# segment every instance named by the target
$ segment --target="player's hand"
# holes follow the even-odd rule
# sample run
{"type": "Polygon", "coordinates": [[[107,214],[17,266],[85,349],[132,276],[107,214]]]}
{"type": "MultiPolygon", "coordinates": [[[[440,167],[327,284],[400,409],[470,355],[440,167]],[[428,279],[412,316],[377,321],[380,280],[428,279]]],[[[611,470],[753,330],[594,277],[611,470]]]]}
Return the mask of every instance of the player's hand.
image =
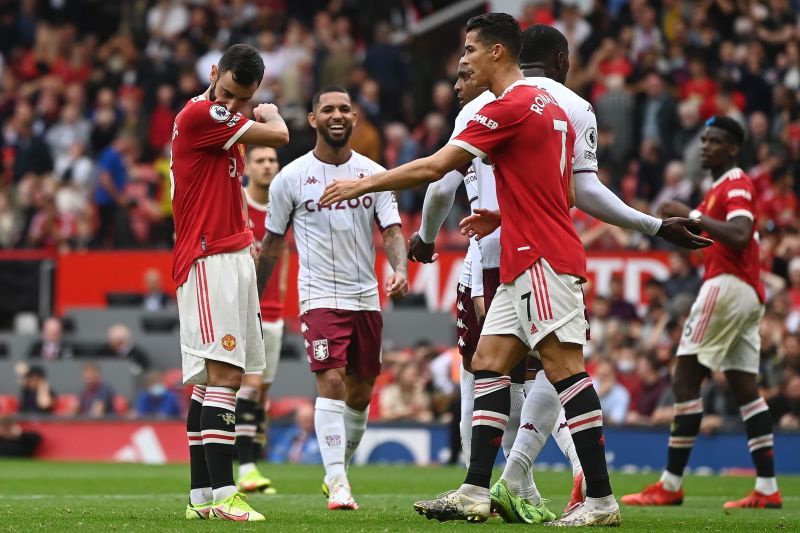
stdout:
{"type": "Polygon", "coordinates": [[[276,118],[279,116],[278,108],[274,104],[268,103],[262,103],[254,108],[253,113],[256,121],[261,122],[267,122],[276,118]]]}
{"type": "Polygon", "coordinates": [[[327,186],[318,202],[320,205],[331,205],[340,201],[358,198],[363,194],[360,187],[364,180],[336,180],[327,186]]]}
{"type": "Polygon", "coordinates": [[[478,324],[482,325],[485,319],[486,314],[485,305],[485,301],[484,296],[477,296],[472,298],[478,324]]]}
{"type": "Polygon", "coordinates": [[[501,218],[500,211],[493,211],[486,209],[479,208],[474,210],[473,214],[464,218],[459,225],[461,233],[471,238],[478,240],[490,234],[500,227],[501,223],[501,218]]]}
{"type": "Polygon", "coordinates": [[[249,250],[250,255],[253,260],[257,263],[258,257],[258,251],[257,247],[255,243],[254,243],[250,245],[249,250]]]}
{"type": "Polygon", "coordinates": [[[663,220],[661,227],[656,235],[679,247],[695,250],[711,246],[714,242],[713,240],[696,235],[689,230],[689,228],[699,228],[698,221],[682,217],[674,217],[663,220]]]}
{"type": "Polygon", "coordinates": [[[688,217],[691,211],[690,207],[678,201],[673,200],[669,200],[660,205],[659,214],[662,218],[677,217],[688,217]]]}
{"type": "Polygon", "coordinates": [[[433,263],[439,258],[439,254],[435,252],[435,243],[427,243],[419,236],[418,232],[414,232],[409,240],[407,258],[411,261],[426,263],[433,263]]]}
{"type": "Polygon", "coordinates": [[[387,278],[385,286],[387,296],[392,299],[398,299],[404,297],[408,291],[408,283],[406,274],[402,271],[394,273],[387,278]]]}

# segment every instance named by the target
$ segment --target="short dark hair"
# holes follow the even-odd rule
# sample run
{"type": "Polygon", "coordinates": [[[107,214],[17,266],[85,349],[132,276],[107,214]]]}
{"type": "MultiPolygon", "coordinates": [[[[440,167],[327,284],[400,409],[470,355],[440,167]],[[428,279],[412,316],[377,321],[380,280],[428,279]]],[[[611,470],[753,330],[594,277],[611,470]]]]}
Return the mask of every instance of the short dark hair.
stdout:
{"type": "Polygon", "coordinates": [[[713,116],[707,120],[705,124],[708,127],[714,127],[724,130],[728,134],[728,138],[731,143],[737,146],[741,146],[744,142],[745,134],[743,127],[735,120],[726,116],[713,116]]]}
{"type": "Polygon", "coordinates": [[[525,65],[533,63],[544,63],[550,61],[557,53],[562,52],[566,54],[569,52],[567,39],[561,32],[554,27],[542,24],[537,24],[526,29],[522,34],[522,49],[519,60],[521,65],[525,65]]]}
{"type": "Polygon", "coordinates": [[[32,366],[28,369],[27,376],[28,377],[32,377],[36,376],[37,377],[44,378],[46,375],[44,368],[40,366],[32,366]]]}
{"type": "Polygon", "coordinates": [[[519,24],[515,18],[508,14],[504,13],[487,13],[470,18],[467,23],[466,32],[477,30],[477,39],[489,44],[500,43],[507,49],[514,60],[518,61],[522,46],[522,33],[519,24]]]}
{"type": "Polygon", "coordinates": [[[328,85],[315,93],[312,99],[312,110],[314,110],[319,106],[321,95],[334,92],[346,94],[350,99],[350,95],[347,89],[339,85],[328,85]]]}
{"type": "Polygon", "coordinates": [[[250,46],[242,44],[235,44],[228,48],[224,53],[220,59],[217,66],[219,74],[229,71],[232,72],[233,80],[240,85],[249,86],[255,83],[260,84],[264,76],[265,68],[263,61],[258,51],[254,48],[250,46]]]}
{"type": "Polygon", "coordinates": [[[270,148],[273,150],[278,151],[273,147],[264,146],[258,145],[248,145],[246,149],[246,161],[249,161],[252,153],[253,151],[264,148],[270,148]]]}

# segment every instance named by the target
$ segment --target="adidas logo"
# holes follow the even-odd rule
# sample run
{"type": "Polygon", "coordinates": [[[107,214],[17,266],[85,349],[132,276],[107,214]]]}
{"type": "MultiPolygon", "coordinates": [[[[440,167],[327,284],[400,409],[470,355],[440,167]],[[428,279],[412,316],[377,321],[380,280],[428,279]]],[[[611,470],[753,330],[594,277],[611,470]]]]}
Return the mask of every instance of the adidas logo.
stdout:
{"type": "Polygon", "coordinates": [[[162,464],[166,463],[166,455],[155,431],[151,426],[145,426],[131,434],[129,443],[118,450],[113,457],[115,461],[122,462],[153,464],[162,464]]]}
{"type": "Polygon", "coordinates": [[[535,324],[532,323],[531,325],[530,332],[531,335],[538,333],[538,329],[537,329],[535,324]]]}

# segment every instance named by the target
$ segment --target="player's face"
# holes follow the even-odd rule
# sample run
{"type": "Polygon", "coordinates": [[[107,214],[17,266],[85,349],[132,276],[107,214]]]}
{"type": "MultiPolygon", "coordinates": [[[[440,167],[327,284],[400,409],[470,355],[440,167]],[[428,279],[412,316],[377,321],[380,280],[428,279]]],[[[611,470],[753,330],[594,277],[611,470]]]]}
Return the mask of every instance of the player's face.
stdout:
{"type": "Polygon", "coordinates": [[[718,168],[729,164],[732,159],[735,159],[738,149],[736,146],[728,141],[727,134],[725,130],[711,126],[706,128],[702,133],[700,138],[701,142],[701,150],[700,154],[701,164],[704,169],[709,169],[718,168]]]}
{"type": "Polygon", "coordinates": [[[212,68],[210,79],[211,83],[210,92],[210,100],[225,106],[230,113],[236,113],[250,101],[258,87],[259,83],[255,82],[248,86],[242,85],[234,81],[232,71],[228,71],[220,73],[215,64],[212,68]]]}
{"type": "Polygon", "coordinates": [[[486,90],[486,87],[482,87],[475,83],[475,78],[472,73],[472,72],[462,65],[459,67],[457,80],[454,86],[454,90],[456,94],[460,106],[463,106],[470,102],[486,90]]]}
{"type": "Polygon", "coordinates": [[[251,150],[248,155],[245,170],[246,176],[256,184],[263,187],[269,186],[277,173],[279,169],[278,158],[275,149],[270,147],[259,147],[251,150]]]}
{"type": "Polygon", "coordinates": [[[464,53],[459,64],[471,71],[476,83],[481,86],[489,86],[488,80],[491,76],[493,69],[502,47],[498,44],[490,45],[478,39],[478,30],[472,30],[466,34],[464,53]]]}
{"type": "Polygon", "coordinates": [[[322,93],[318,106],[309,116],[309,124],[316,129],[318,135],[329,145],[336,148],[340,148],[347,145],[357,118],[348,95],[340,92],[322,93]]]}

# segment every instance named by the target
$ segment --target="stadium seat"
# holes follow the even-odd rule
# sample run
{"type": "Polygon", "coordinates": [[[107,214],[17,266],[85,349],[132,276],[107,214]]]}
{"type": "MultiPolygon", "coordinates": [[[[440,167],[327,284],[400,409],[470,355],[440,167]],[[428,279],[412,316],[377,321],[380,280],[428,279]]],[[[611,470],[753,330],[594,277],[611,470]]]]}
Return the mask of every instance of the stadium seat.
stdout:
{"type": "Polygon", "coordinates": [[[71,394],[64,394],[56,397],[53,410],[53,414],[57,416],[70,416],[77,413],[79,406],[79,399],[77,395],[71,394]]]}
{"type": "Polygon", "coordinates": [[[295,411],[302,405],[313,405],[311,399],[305,396],[286,396],[279,398],[271,398],[269,405],[269,416],[274,419],[293,416],[295,411]]]}
{"type": "Polygon", "coordinates": [[[118,416],[122,417],[128,414],[129,407],[129,403],[126,397],[119,395],[115,395],[113,401],[114,412],[118,416]]]}
{"type": "Polygon", "coordinates": [[[16,414],[19,407],[18,398],[12,395],[0,395],[0,415],[7,416],[16,414]]]}

